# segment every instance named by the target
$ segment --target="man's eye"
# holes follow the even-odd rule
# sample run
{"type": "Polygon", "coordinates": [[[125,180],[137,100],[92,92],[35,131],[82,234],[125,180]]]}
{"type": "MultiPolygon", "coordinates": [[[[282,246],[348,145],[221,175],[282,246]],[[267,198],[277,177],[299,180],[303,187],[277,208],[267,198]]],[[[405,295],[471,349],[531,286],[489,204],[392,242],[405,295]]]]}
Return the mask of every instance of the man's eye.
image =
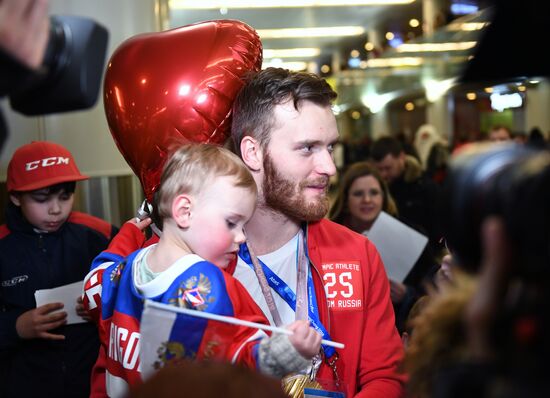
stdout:
{"type": "Polygon", "coordinates": [[[302,152],[307,153],[311,153],[313,150],[314,146],[312,145],[306,145],[301,148],[302,152]]]}
{"type": "Polygon", "coordinates": [[[334,146],[335,145],[332,144],[328,145],[327,150],[329,153],[333,153],[334,151],[334,146]]]}

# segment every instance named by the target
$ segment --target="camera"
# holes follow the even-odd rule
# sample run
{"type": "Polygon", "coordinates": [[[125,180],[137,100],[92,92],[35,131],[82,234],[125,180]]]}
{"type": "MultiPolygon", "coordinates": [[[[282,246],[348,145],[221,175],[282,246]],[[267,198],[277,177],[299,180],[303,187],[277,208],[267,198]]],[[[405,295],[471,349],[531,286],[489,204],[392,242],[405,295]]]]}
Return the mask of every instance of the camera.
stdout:
{"type": "Polygon", "coordinates": [[[512,263],[517,264],[517,269],[513,272],[522,279],[535,280],[548,272],[550,261],[550,211],[548,205],[550,201],[550,154],[546,151],[540,151],[516,144],[491,144],[477,145],[454,158],[443,192],[442,205],[438,217],[441,223],[441,231],[457,263],[462,269],[474,273],[478,271],[482,260],[481,229],[483,221],[490,216],[498,216],[502,218],[508,237],[512,263]]]}
{"type": "Polygon", "coordinates": [[[108,37],[108,30],[91,19],[77,16],[50,16],[50,32],[42,69],[20,84],[10,95],[10,104],[15,111],[30,116],[85,109],[93,106],[97,100],[105,62],[108,37]]]}

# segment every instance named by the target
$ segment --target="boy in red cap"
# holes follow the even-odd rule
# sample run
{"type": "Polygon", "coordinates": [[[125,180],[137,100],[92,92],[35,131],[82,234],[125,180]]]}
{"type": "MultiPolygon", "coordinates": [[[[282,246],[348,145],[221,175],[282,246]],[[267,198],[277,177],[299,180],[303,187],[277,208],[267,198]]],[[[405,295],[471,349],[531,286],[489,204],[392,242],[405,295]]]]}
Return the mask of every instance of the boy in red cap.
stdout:
{"type": "MultiPolygon", "coordinates": [[[[79,170],[70,152],[62,146],[51,142],[41,141],[25,145],[16,150],[8,166],[7,185],[10,200],[6,210],[6,224],[0,227],[0,350],[8,375],[0,395],[10,397],[54,396],[59,397],[88,397],[90,372],[98,353],[99,342],[95,325],[89,322],[66,325],[66,314],[61,303],[51,303],[36,307],[34,295],[36,290],[54,288],[83,280],[93,259],[104,249],[117,231],[116,227],[96,217],[72,211],[76,181],[87,179],[79,170]]],[[[87,319],[80,297],[75,297],[75,305],[78,315],[87,319]]]]}

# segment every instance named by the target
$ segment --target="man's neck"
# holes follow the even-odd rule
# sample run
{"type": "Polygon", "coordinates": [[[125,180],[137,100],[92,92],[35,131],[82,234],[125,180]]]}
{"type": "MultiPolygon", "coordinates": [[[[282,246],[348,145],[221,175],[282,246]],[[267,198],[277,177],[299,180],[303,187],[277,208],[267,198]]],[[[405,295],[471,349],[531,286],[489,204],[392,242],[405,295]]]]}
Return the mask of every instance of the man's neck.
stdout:
{"type": "Polygon", "coordinates": [[[251,246],[256,255],[262,255],[273,252],[281,247],[285,244],[297,234],[300,228],[300,222],[289,218],[280,213],[266,208],[258,207],[250,220],[245,226],[247,241],[251,246]]]}

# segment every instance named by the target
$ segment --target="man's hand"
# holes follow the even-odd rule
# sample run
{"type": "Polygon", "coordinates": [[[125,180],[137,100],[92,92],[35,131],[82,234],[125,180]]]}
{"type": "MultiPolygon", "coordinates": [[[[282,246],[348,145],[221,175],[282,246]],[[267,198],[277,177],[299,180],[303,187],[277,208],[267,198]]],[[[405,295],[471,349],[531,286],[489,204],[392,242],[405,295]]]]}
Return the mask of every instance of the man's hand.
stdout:
{"type": "Polygon", "coordinates": [[[309,321],[302,320],[298,320],[285,327],[293,332],[293,334],[289,336],[289,340],[301,356],[307,359],[311,359],[314,356],[319,353],[321,344],[322,336],[309,325],[309,321]]]}
{"type": "Polygon", "coordinates": [[[65,324],[67,316],[67,312],[56,312],[63,308],[63,303],[49,303],[26,312],[19,316],[16,321],[16,330],[21,339],[27,339],[40,338],[50,340],[64,340],[66,336],[47,332],[65,324]]]}
{"type": "Polygon", "coordinates": [[[0,46],[8,53],[28,67],[32,69],[38,69],[41,65],[43,61],[49,34],[48,0],[0,0],[0,46]]]}

